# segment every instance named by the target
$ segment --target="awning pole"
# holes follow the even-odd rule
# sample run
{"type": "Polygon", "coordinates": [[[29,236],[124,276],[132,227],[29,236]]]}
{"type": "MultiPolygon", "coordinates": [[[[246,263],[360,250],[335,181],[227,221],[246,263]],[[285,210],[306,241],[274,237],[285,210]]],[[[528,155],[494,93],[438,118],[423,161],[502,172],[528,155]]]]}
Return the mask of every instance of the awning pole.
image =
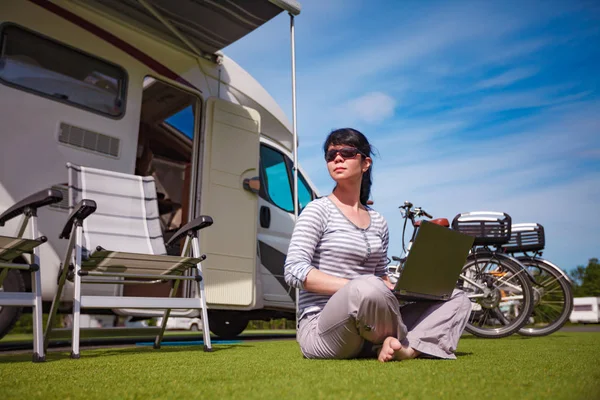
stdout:
{"type": "Polygon", "coordinates": [[[295,41],[294,20],[294,16],[290,13],[291,23],[291,40],[292,74],[292,99],[293,141],[294,175],[294,210],[295,220],[298,216],[298,170],[297,166],[298,162],[298,154],[297,143],[298,145],[297,132],[296,107],[296,79],[295,56],[295,41]]]}
{"type": "MultiPolygon", "coordinates": [[[[296,108],[296,79],[295,56],[295,39],[294,18],[293,14],[289,13],[290,17],[291,50],[292,80],[292,117],[293,123],[292,127],[293,139],[293,158],[294,186],[294,220],[296,223],[298,216],[298,166],[298,151],[297,146],[298,142],[297,135],[296,108]]],[[[296,323],[297,325],[298,313],[298,307],[299,289],[296,288],[296,323]]]]}

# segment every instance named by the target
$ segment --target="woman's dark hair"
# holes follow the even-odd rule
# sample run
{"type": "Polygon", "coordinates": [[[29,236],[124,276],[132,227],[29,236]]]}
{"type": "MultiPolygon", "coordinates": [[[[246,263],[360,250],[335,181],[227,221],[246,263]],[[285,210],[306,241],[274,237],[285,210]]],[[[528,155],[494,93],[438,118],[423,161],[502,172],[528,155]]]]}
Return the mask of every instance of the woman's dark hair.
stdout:
{"type": "MultiPolygon", "coordinates": [[[[329,135],[326,140],[323,147],[325,154],[330,146],[341,145],[347,145],[356,148],[363,154],[362,157],[366,156],[371,157],[372,153],[372,147],[365,136],[357,130],[350,128],[343,128],[332,131],[329,135]]],[[[360,203],[366,206],[369,199],[372,182],[372,163],[367,171],[363,173],[360,191],[360,203]]]]}

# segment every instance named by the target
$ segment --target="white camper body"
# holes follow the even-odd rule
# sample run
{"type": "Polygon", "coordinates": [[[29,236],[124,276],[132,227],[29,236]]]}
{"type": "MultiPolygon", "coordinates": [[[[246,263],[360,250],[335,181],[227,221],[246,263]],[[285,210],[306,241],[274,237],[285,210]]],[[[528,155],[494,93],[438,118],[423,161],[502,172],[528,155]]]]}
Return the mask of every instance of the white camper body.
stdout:
{"type": "MultiPolygon", "coordinates": [[[[181,225],[199,215],[211,215],[215,225],[201,233],[201,251],[209,256],[203,264],[209,313],[225,322],[229,318],[295,317],[295,293],[283,281],[283,264],[294,224],[292,152],[292,127],[282,110],[260,84],[232,60],[217,52],[219,45],[206,51],[197,48],[196,36],[183,29],[176,29],[182,36],[164,34],[181,16],[159,15],[149,24],[149,20],[159,7],[144,9],[144,5],[165,2],[161,0],[141,1],[21,0],[14,2],[0,2],[0,115],[1,121],[0,213],[31,193],[54,186],[65,193],[64,202],[39,210],[39,230],[49,241],[40,248],[43,301],[50,303],[57,287],[57,277],[67,241],[57,238],[67,219],[67,162],[86,166],[155,177],[165,240],[181,225]],[[260,194],[244,190],[243,180],[261,176],[260,194]],[[227,310],[245,314],[218,313],[227,310]]],[[[145,286],[107,284],[83,286],[87,294],[144,295],[145,286]]],[[[299,200],[300,208],[319,194],[299,167],[299,200]]],[[[118,310],[120,315],[159,316],[162,310],[118,310]]],[[[14,234],[19,222],[17,218],[0,229],[0,233],[14,234]]],[[[173,311],[171,316],[196,317],[197,310],[173,311]]],[[[71,285],[64,292],[64,301],[73,297],[71,285]]],[[[266,9],[285,1],[263,1],[266,9]]],[[[192,285],[182,288],[193,296],[192,285]]]]}
{"type": "Polygon", "coordinates": [[[570,316],[570,322],[575,323],[600,323],[600,297],[575,297],[573,309],[570,316]]]}

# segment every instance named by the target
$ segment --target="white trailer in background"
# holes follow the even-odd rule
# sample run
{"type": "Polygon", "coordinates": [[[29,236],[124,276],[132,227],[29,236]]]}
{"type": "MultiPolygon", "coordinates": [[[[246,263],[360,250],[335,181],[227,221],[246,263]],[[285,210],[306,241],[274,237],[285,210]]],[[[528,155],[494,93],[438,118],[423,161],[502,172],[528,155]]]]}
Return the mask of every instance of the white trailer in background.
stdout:
{"type": "Polygon", "coordinates": [[[570,322],[575,323],[600,323],[600,297],[574,297],[574,303],[573,310],[570,316],[570,322]]]}
{"type": "MultiPolygon", "coordinates": [[[[199,318],[175,317],[171,317],[167,320],[166,329],[169,330],[178,330],[199,331],[203,329],[202,320],[199,318]]],[[[161,325],[164,317],[159,317],[156,322],[157,326],[161,325]]]]}

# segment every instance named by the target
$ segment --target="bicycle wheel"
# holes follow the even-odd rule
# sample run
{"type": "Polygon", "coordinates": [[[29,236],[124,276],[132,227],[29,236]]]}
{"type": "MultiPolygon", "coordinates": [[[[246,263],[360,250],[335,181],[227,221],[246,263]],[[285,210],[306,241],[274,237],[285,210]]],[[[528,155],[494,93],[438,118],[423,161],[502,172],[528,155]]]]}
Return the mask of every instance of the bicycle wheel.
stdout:
{"type": "Polygon", "coordinates": [[[465,292],[472,302],[472,310],[465,328],[467,332],[482,338],[502,338],[517,332],[527,321],[533,309],[533,295],[530,280],[524,267],[517,262],[505,257],[499,257],[492,253],[476,253],[468,258],[457,283],[457,287],[465,292]]]}
{"type": "Polygon", "coordinates": [[[534,297],[534,307],[531,316],[527,322],[517,333],[526,336],[543,336],[551,334],[561,328],[568,320],[573,308],[573,292],[570,282],[557,270],[542,259],[528,258],[523,257],[518,259],[528,270],[534,281],[532,285],[534,297]]]}

